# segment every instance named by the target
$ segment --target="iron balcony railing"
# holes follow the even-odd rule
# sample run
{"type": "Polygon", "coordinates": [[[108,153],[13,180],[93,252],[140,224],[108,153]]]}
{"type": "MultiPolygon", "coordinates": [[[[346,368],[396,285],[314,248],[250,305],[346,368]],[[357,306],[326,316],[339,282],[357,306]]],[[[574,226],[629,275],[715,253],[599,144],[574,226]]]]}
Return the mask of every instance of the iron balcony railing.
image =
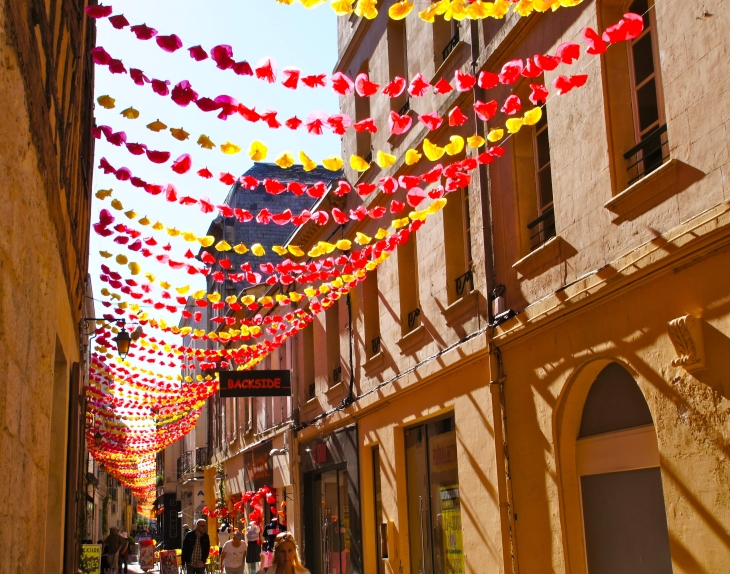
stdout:
{"type": "Polygon", "coordinates": [[[466,284],[469,283],[473,291],[473,273],[470,268],[466,273],[455,279],[457,296],[460,297],[462,296],[465,290],[466,284]]]}
{"type": "Polygon", "coordinates": [[[443,61],[445,61],[458,44],[460,39],[459,34],[459,30],[457,27],[454,35],[446,46],[442,51],[442,57],[443,61]]]}
{"type": "Polygon", "coordinates": [[[342,373],[342,367],[340,366],[335,368],[334,367],[332,374],[333,382],[337,383],[340,382],[342,373]]]}
{"type": "Polygon", "coordinates": [[[189,473],[192,467],[192,451],[186,451],[178,458],[177,465],[177,473],[178,479],[189,473]]]}
{"type": "Polygon", "coordinates": [[[554,213],[554,207],[551,206],[539,217],[527,225],[528,230],[532,231],[537,227],[537,231],[530,237],[531,249],[535,250],[556,235],[556,231],[554,213]]]}
{"type": "Polygon", "coordinates": [[[410,99],[407,99],[405,103],[399,111],[399,115],[404,115],[409,112],[411,108],[410,105],[410,99]]]}
{"type": "Polygon", "coordinates": [[[418,317],[420,317],[421,313],[421,312],[420,308],[416,308],[408,314],[408,326],[409,330],[413,329],[416,324],[418,317]]]}
{"type": "Polygon", "coordinates": [[[196,472],[200,470],[208,464],[208,451],[207,447],[201,447],[193,451],[185,451],[177,461],[177,475],[179,479],[188,474],[196,472]]]}
{"type": "Polygon", "coordinates": [[[381,338],[382,337],[378,336],[371,340],[371,346],[373,355],[377,355],[380,351],[381,345],[381,338]]]}
{"type": "Polygon", "coordinates": [[[630,173],[636,168],[636,174],[629,182],[630,185],[652,172],[661,166],[669,156],[669,144],[667,135],[667,126],[665,123],[643,137],[641,142],[624,154],[625,160],[632,162],[627,169],[630,173]]]}
{"type": "Polygon", "coordinates": [[[209,455],[207,447],[198,447],[195,452],[195,460],[196,468],[199,469],[203,467],[208,465],[209,461],[209,455]]]}

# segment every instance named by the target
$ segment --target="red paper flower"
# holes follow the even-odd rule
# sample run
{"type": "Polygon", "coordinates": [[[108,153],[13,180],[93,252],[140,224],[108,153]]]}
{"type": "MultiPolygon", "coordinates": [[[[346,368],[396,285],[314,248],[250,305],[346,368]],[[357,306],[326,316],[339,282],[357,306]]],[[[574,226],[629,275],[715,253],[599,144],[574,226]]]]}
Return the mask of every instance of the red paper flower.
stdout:
{"type": "Polygon", "coordinates": [[[356,184],[356,188],[359,195],[364,197],[375,191],[376,185],[371,183],[367,183],[363,182],[364,183],[356,184]]]}
{"type": "Polygon", "coordinates": [[[588,27],[583,30],[582,35],[584,42],[588,47],[586,51],[589,55],[599,55],[605,53],[607,49],[607,44],[596,31],[589,27],[588,27]]]}
{"type": "Polygon", "coordinates": [[[442,77],[433,87],[434,93],[441,95],[446,94],[454,90],[449,82],[442,77]]]}
{"type": "Polygon", "coordinates": [[[258,79],[264,80],[270,83],[274,83],[276,80],[276,65],[275,61],[271,58],[264,58],[260,60],[255,69],[255,74],[258,79]]]}
{"type": "MultiPolygon", "coordinates": [[[[212,213],[214,210],[214,206],[210,200],[206,197],[204,197],[199,200],[200,208],[201,213],[212,213]]],[[[229,267],[225,267],[223,262],[227,260],[221,260],[221,266],[230,269],[230,262],[228,262],[229,267]]]]}
{"type": "Polygon", "coordinates": [[[361,73],[356,77],[355,84],[356,93],[362,97],[369,97],[377,93],[380,87],[380,85],[371,81],[370,80],[367,73],[361,73]]]}
{"type": "Polygon", "coordinates": [[[319,199],[323,197],[326,192],[326,185],[322,182],[318,182],[311,186],[307,190],[307,195],[315,199],[319,199]]]}
{"type": "Polygon", "coordinates": [[[115,29],[122,29],[126,27],[130,24],[124,15],[114,15],[116,16],[109,17],[109,21],[115,29]]]}
{"type": "Polygon", "coordinates": [[[409,114],[399,115],[396,111],[391,111],[388,120],[388,125],[391,133],[398,135],[406,133],[411,127],[413,119],[409,114]]]}
{"type": "Polygon", "coordinates": [[[275,195],[279,194],[285,191],[287,187],[275,179],[266,178],[263,182],[266,192],[270,194],[275,195]]]}
{"type": "Polygon", "coordinates": [[[400,185],[405,189],[409,189],[419,185],[421,181],[421,176],[401,175],[398,179],[400,185]]]}
{"type": "Polygon", "coordinates": [[[394,194],[398,190],[399,186],[399,182],[395,178],[390,176],[386,176],[379,180],[378,184],[383,193],[388,194],[394,194]]]}
{"type": "Polygon", "coordinates": [[[341,72],[337,72],[330,77],[331,86],[333,90],[338,94],[342,96],[348,96],[352,91],[354,87],[354,84],[351,79],[341,72]]]}
{"type": "Polygon", "coordinates": [[[526,60],[526,64],[521,73],[523,77],[533,78],[537,78],[544,72],[535,62],[531,57],[526,60]]]}
{"type": "Polygon", "coordinates": [[[323,112],[311,112],[305,122],[308,133],[315,135],[323,135],[323,127],[328,118],[327,114],[323,112]]]}
{"type": "Polygon", "coordinates": [[[89,6],[85,8],[85,11],[88,16],[95,19],[105,18],[111,15],[113,10],[112,6],[105,6],[100,4],[93,6],[89,6]]]}
{"type": "Polygon", "coordinates": [[[538,84],[529,84],[532,91],[529,97],[530,102],[536,105],[546,102],[549,94],[547,89],[544,85],[538,84]]]}
{"type": "Polygon", "coordinates": [[[317,211],[311,215],[311,220],[318,224],[318,225],[323,226],[328,222],[329,216],[327,212],[323,211],[317,211]]]}
{"type": "Polygon", "coordinates": [[[140,69],[130,68],[129,72],[130,76],[136,85],[142,86],[146,83],[150,83],[150,81],[146,75],[140,69]]]}
{"type": "Polygon", "coordinates": [[[125,132],[121,131],[106,136],[108,142],[116,146],[120,146],[126,142],[127,137],[125,132]]]}
{"type": "Polygon", "coordinates": [[[445,193],[445,190],[443,186],[438,186],[435,188],[433,188],[428,191],[428,197],[435,200],[443,197],[445,193]]]}
{"type": "Polygon", "coordinates": [[[580,45],[570,42],[566,42],[557,47],[556,54],[560,61],[566,64],[571,64],[580,58],[580,45]]]}
{"type": "Polygon", "coordinates": [[[431,87],[430,84],[420,72],[415,75],[410,84],[408,88],[408,92],[411,96],[416,97],[421,97],[425,95],[431,87]]]}
{"type": "Polygon", "coordinates": [[[335,207],[332,210],[332,217],[335,222],[339,225],[343,225],[349,222],[350,218],[343,212],[339,208],[335,207]]]}
{"type": "Polygon", "coordinates": [[[421,176],[422,181],[429,183],[434,183],[440,179],[443,171],[443,167],[441,164],[437,164],[437,165],[428,172],[427,172],[421,176]]]}
{"type": "Polygon", "coordinates": [[[616,43],[635,39],[639,37],[643,31],[644,27],[644,23],[643,19],[640,15],[633,13],[626,13],[618,23],[606,29],[601,38],[606,42],[616,43]]]}
{"type": "Polygon", "coordinates": [[[261,116],[253,109],[247,108],[244,104],[240,104],[237,111],[243,118],[250,122],[254,123],[260,120],[261,116]]]}
{"type": "Polygon", "coordinates": [[[108,68],[111,74],[121,74],[126,73],[126,69],[123,64],[121,60],[116,59],[112,59],[109,63],[108,68]]]}
{"type": "Polygon", "coordinates": [[[150,161],[157,164],[163,164],[167,162],[170,158],[170,152],[164,151],[159,151],[147,150],[146,153],[147,156],[150,161]]]}
{"type": "Polygon", "coordinates": [[[190,103],[195,101],[198,99],[198,95],[187,80],[184,80],[180,82],[172,89],[171,98],[175,103],[182,107],[187,107],[190,103]]]}
{"type": "Polygon", "coordinates": [[[296,196],[302,196],[306,192],[308,187],[306,184],[299,182],[290,182],[287,187],[287,190],[292,193],[296,196]]]}
{"type": "Polygon", "coordinates": [[[171,166],[173,171],[179,174],[183,174],[189,171],[192,165],[192,157],[188,154],[182,154],[171,166]]]}
{"type": "Polygon", "coordinates": [[[478,117],[483,121],[487,121],[492,118],[496,114],[498,105],[496,100],[492,100],[486,103],[478,100],[474,104],[474,109],[478,117]]]}
{"type": "Polygon", "coordinates": [[[485,71],[481,71],[478,78],[478,86],[484,89],[489,89],[493,88],[498,85],[499,81],[499,76],[493,72],[485,71]]]}
{"type": "Polygon", "coordinates": [[[161,80],[153,79],[151,82],[151,86],[154,92],[162,96],[166,96],[170,93],[169,86],[172,83],[168,80],[163,81],[161,80]]]}
{"type": "Polygon", "coordinates": [[[341,179],[338,183],[337,188],[334,189],[334,193],[338,196],[341,197],[345,195],[350,192],[352,188],[349,183],[341,179]]]}
{"type": "MultiPolygon", "coordinates": [[[[367,212],[368,216],[374,219],[379,219],[383,217],[388,210],[382,206],[378,206],[371,209],[367,212]]],[[[364,207],[365,206],[359,206],[364,207]]]]}
{"type": "Polygon", "coordinates": [[[90,51],[93,60],[95,64],[106,66],[112,61],[112,57],[108,54],[104,48],[100,46],[97,46],[90,51]]]}
{"type": "Polygon", "coordinates": [[[135,155],[143,155],[148,147],[144,144],[132,143],[127,143],[126,146],[129,152],[135,155]]]}
{"type": "Polygon", "coordinates": [[[281,82],[284,87],[291,89],[297,89],[300,76],[300,70],[293,68],[286,68],[281,72],[285,75],[285,80],[281,82]]]}
{"type": "Polygon", "coordinates": [[[499,75],[499,82],[506,85],[514,84],[518,80],[522,73],[524,65],[521,59],[515,59],[504,64],[499,75]]]}
{"type": "Polygon", "coordinates": [[[418,187],[414,187],[409,190],[407,194],[407,201],[410,206],[416,208],[426,198],[426,194],[424,190],[418,187]]]}
{"type": "Polygon", "coordinates": [[[576,75],[568,77],[561,75],[556,78],[553,84],[557,90],[559,95],[564,95],[568,93],[573,89],[584,85],[589,77],[584,73],[583,75],[576,75]]]}
{"type": "Polygon", "coordinates": [[[301,78],[302,82],[309,88],[326,87],[326,74],[318,74],[316,75],[311,75],[305,76],[301,78]]]}
{"type": "Polygon", "coordinates": [[[228,45],[217,45],[211,49],[211,59],[216,62],[216,67],[222,70],[226,70],[232,67],[234,63],[232,56],[232,48],[228,45]]]}
{"type": "Polygon", "coordinates": [[[226,172],[228,173],[221,173],[219,178],[220,179],[218,180],[227,185],[232,185],[236,182],[236,178],[233,174],[226,172]]]}
{"type": "Polygon", "coordinates": [[[258,188],[260,184],[258,180],[253,177],[249,175],[245,175],[240,178],[241,185],[246,189],[250,190],[254,190],[258,188]]]}
{"type": "Polygon", "coordinates": [[[244,61],[237,62],[233,64],[232,69],[234,73],[240,76],[253,76],[254,74],[253,70],[248,62],[244,60],[244,61]]]}
{"type": "Polygon", "coordinates": [[[377,133],[378,129],[374,122],[373,118],[366,118],[354,124],[353,123],[353,128],[360,133],[366,132],[373,133],[377,133]]]}
{"type": "Polygon", "coordinates": [[[468,119],[457,105],[448,114],[450,126],[460,126],[464,124],[468,119]]]}
{"type": "Polygon", "coordinates": [[[506,99],[501,111],[508,115],[513,115],[522,109],[520,98],[516,94],[512,94],[506,99]]]}
{"type": "Polygon", "coordinates": [[[457,91],[461,92],[465,92],[469,91],[473,88],[476,83],[476,78],[470,74],[462,72],[463,71],[457,69],[455,73],[455,84],[457,91]]]}
{"type": "Polygon", "coordinates": [[[303,122],[298,118],[295,116],[291,118],[290,118],[285,121],[285,125],[290,129],[292,130],[296,130],[300,127],[303,122]]]}
{"type": "Polygon", "coordinates": [[[401,77],[397,76],[383,89],[382,93],[390,98],[394,98],[400,96],[404,91],[406,87],[407,83],[405,79],[401,77]]]}
{"type": "Polygon", "coordinates": [[[199,170],[198,169],[197,174],[201,177],[207,179],[211,179],[213,176],[212,172],[210,172],[207,168],[203,168],[199,170]]]}
{"type": "Polygon", "coordinates": [[[272,216],[272,220],[275,224],[280,225],[284,225],[290,222],[292,215],[291,211],[288,209],[283,212],[279,214],[275,214],[272,216]]]}
{"type": "Polygon", "coordinates": [[[177,193],[175,186],[171,184],[167,184],[165,191],[165,197],[168,202],[176,202],[178,198],[177,193]]]}
{"type": "Polygon", "coordinates": [[[402,211],[405,207],[405,203],[395,200],[394,199],[391,203],[390,208],[391,213],[398,213],[402,211]]]}
{"type": "Polygon", "coordinates": [[[424,124],[430,131],[432,131],[439,128],[443,122],[443,118],[439,117],[437,112],[431,112],[433,113],[419,115],[418,117],[420,122],[424,124]]]}
{"type": "Polygon", "coordinates": [[[327,124],[334,133],[338,135],[344,135],[347,128],[351,125],[351,121],[348,115],[342,114],[335,114],[328,117],[327,124]]]}
{"type": "Polygon", "coordinates": [[[261,115],[261,120],[263,120],[270,128],[274,129],[278,129],[282,124],[277,120],[276,116],[278,112],[269,110],[265,110],[261,115]]]}
{"type": "Polygon", "coordinates": [[[156,41],[159,47],[165,51],[169,53],[173,53],[182,47],[182,42],[178,36],[174,34],[166,36],[157,36],[156,41]]]}
{"type": "Polygon", "coordinates": [[[146,26],[145,24],[133,26],[129,30],[134,33],[139,40],[148,40],[152,38],[157,35],[157,30],[146,26]]]}
{"type": "Polygon", "coordinates": [[[268,224],[271,219],[271,212],[266,208],[262,208],[256,217],[257,222],[263,224],[268,224]]]}
{"type": "Polygon", "coordinates": [[[556,69],[560,62],[560,58],[550,55],[535,55],[534,58],[535,63],[542,69],[545,71],[552,71],[556,69]]]}
{"type": "Polygon", "coordinates": [[[207,52],[199,45],[197,45],[188,49],[190,56],[195,60],[199,62],[206,60],[209,56],[207,52]]]}

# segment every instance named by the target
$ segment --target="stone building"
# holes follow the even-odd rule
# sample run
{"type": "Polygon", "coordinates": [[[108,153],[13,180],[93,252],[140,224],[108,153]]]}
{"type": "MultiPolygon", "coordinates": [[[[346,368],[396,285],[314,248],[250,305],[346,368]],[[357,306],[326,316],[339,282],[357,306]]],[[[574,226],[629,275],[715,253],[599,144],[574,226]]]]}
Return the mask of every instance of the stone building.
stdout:
{"type": "Polygon", "coordinates": [[[6,0],[0,3],[2,66],[0,125],[0,156],[2,160],[0,215],[0,386],[0,487],[7,498],[0,511],[0,572],[76,572],[83,527],[87,492],[83,439],[84,422],[83,379],[86,361],[78,332],[86,290],[92,164],[93,64],[88,53],[95,41],[95,25],[84,16],[84,2],[48,2],[21,0],[6,0]]]}

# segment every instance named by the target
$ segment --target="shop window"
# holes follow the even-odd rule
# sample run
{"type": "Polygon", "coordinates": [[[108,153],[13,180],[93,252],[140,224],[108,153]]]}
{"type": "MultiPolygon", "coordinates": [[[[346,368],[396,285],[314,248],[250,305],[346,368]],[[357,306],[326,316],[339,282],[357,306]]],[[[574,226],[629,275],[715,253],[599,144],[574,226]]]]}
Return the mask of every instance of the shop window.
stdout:
{"type": "Polygon", "coordinates": [[[445,258],[446,264],[447,292],[447,300],[450,305],[473,290],[471,237],[471,221],[469,209],[469,189],[463,188],[449,194],[448,201],[443,210],[445,258]]]}
{"type": "Polygon", "coordinates": [[[513,138],[518,209],[520,216],[520,233],[523,255],[536,249],[556,235],[554,210],[547,108],[543,107],[542,119],[534,126],[521,129],[513,138]]]}
{"type": "Polygon", "coordinates": [[[385,561],[387,558],[387,525],[384,520],[382,499],[380,459],[379,447],[375,446],[372,450],[373,478],[374,498],[375,533],[376,549],[377,574],[386,574],[385,561]]]}
{"type": "MultiPolygon", "coordinates": [[[[389,73],[391,79],[397,76],[408,80],[408,56],[406,26],[406,19],[401,20],[389,20],[387,30],[389,73]]],[[[404,93],[396,98],[391,98],[390,102],[391,110],[399,112],[402,114],[406,111],[401,111],[408,102],[408,94],[405,90],[404,93]]]]}
{"type": "Polygon", "coordinates": [[[306,328],[301,331],[302,335],[303,359],[302,380],[304,396],[308,400],[313,399],[316,393],[315,378],[315,361],[314,330],[313,325],[309,324],[306,328]]]}
{"type": "Polygon", "coordinates": [[[589,574],[637,574],[642,573],[671,574],[672,567],[656,436],[650,411],[641,391],[632,376],[620,365],[612,363],[602,370],[591,387],[584,406],[576,449],[576,460],[580,482],[585,538],[586,559],[589,574]]]}
{"type": "Polygon", "coordinates": [[[411,574],[443,574],[455,572],[465,572],[461,523],[461,510],[455,425],[453,416],[408,429],[405,433],[408,504],[408,516],[411,574]]]}
{"type": "MultiPolygon", "coordinates": [[[[356,132],[356,154],[368,161],[372,161],[372,154],[371,145],[372,139],[370,131],[356,132]]],[[[371,117],[371,111],[370,98],[363,98],[355,93],[355,121],[358,122],[371,117]]],[[[369,62],[365,60],[358,73],[369,73],[369,62]]]]}
{"type": "Polygon", "coordinates": [[[402,335],[409,333],[421,324],[420,318],[421,312],[418,292],[419,288],[417,249],[416,235],[412,233],[405,243],[397,247],[399,292],[400,298],[400,308],[402,335]]]}
{"type": "Polygon", "coordinates": [[[663,98],[656,29],[657,25],[653,0],[634,0],[630,2],[615,0],[606,0],[602,3],[601,14],[603,22],[617,22],[625,11],[630,11],[644,16],[645,29],[640,37],[628,43],[625,50],[608,50],[604,57],[605,61],[604,77],[608,96],[608,115],[611,146],[612,173],[617,193],[658,168],[669,156],[669,148],[663,98]]]}
{"type": "Polygon", "coordinates": [[[380,352],[381,343],[380,332],[380,311],[378,285],[377,269],[368,273],[367,277],[363,283],[363,307],[365,331],[366,358],[369,359],[380,352]]]}
{"type": "Polygon", "coordinates": [[[327,357],[329,372],[328,376],[331,386],[342,381],[342,370],[340,348],[339,306],[337,300],[325,312],[327,357]]]}

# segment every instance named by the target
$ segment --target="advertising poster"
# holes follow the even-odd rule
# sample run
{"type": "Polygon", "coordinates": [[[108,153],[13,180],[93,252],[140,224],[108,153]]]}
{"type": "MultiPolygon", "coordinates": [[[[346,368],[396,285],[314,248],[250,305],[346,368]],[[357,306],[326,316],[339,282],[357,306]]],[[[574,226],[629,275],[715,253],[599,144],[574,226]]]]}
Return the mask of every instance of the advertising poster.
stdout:
{"type": "Polygon", "coordinates": [[[463,551],[459,485],[453,485],[440,487],[441,510],[443,535],[444,569],[445,574],[463,574],[465,570],[463,551]]]}
{"type": "Polygon", "coordinates": [[[160,569],[159,567],[160,574],[179,574],[177,558],[177,554],[175,550],[171,550],[169,551],[161,551],[159,555],[160,555],[160,569]]]}
{"type": "Polygon", "coordinates": [[[81,545],[81,551],[80,568],[83,574],[100,574],[101,567],[102,545],[81,545]]]}
{"type": "Polygon", "coordinates": [[[148,538],[148,539],[139,539],[139,566],[144,571],[152,570],[154,567],[154,556],[155,550],[154,541],[148,538]]]}

